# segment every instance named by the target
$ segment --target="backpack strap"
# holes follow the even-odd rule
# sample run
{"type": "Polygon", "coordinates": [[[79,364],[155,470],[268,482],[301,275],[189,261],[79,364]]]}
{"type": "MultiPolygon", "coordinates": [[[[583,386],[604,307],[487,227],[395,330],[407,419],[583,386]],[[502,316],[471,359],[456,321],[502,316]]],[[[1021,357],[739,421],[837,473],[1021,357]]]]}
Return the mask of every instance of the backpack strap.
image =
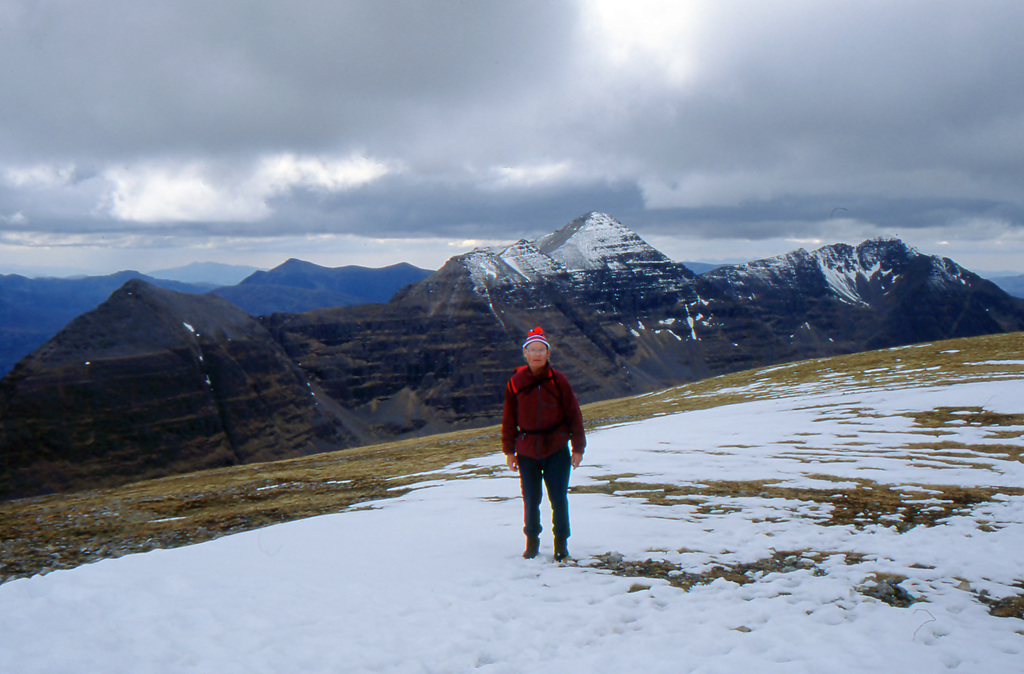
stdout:
{"type": "Polygon", "coordinates": [[[516,376],[521,372],[529,366],[520,366],[514,370],[512,375],[509,380],[508,384],[508,388],[513,395],[518,395],[519,391],[516,386],[515,381],[516,376]]]}

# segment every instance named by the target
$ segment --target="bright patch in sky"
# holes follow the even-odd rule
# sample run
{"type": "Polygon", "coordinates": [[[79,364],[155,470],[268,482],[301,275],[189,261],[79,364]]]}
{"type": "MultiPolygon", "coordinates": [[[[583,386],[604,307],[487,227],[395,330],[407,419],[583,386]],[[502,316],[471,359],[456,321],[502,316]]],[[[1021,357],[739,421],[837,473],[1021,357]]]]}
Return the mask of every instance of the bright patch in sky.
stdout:
{"type": "Polygon", "coordinates": [[[268,209],[260,194],[244,195],[215,183],[203,163],[190,163],[175,167],[157,165],[113,168],[106,172],[106,176],[113,186],[109,199],[109,211],[116,219],[144,223],[153,223],[169,221],[251,221],[266,217],[268,209]]]}
{"type": "Polygon", "coordinates": [[[508,166],[497,169],[498,178],[498,185],[504,187],[528,187],[540,185],[567,179],[572,177],[573,169],[571,162],[567,161],[553,163],[517,166],[508,166]]]}
{"type": "Polygon", "coordinates": [[[391,171],[386,164],[360,156],[338,159],[284,153],[266,157],[247,173],[219,171],[208,162],[188,162],[178,165],[157,163],[140,166],[121,166],[107,170],[105,175],[112,185],[108,206],[110,214],[121,220],[143,223],[220,221],[225,222],[250,222],[260,220],[272,214],[269,199],[300,189],[340,192],[360,187],[381,178],[391,171]]]}
{"type": "Polygon", "coordinates": [[[673,84],[683,84],[695,71],[695,56],[692,52],[694,32],[697,27],[698,3],[675,0],[597,0],[584,5],[588,9],[591,28],[596,34],[597,51],[613,65],[622,68],[646,68],[660,71],[661,76],[673,84]]]}
{"type": "Polygon", "coordinates": [[[32,166],[20,167],[10,167],[3,171],[3,181],[9,185],[18,188],[42,188],[55,187],[66,184],[71,180],[74,174],[74,166],[66,164],[37,164],[32,166]]]}
{"type": "Polygon", "coordinates": [[[328,159],[312,156],[303,156],[288,153],[265,158],[260,164],[253,182],[269,194],[280,194],[295,188],[318,189],[333,192],[337,192],[359,187],[377,180],[391,171],[386,164],[360,156],[343,159],[328,159]]]}

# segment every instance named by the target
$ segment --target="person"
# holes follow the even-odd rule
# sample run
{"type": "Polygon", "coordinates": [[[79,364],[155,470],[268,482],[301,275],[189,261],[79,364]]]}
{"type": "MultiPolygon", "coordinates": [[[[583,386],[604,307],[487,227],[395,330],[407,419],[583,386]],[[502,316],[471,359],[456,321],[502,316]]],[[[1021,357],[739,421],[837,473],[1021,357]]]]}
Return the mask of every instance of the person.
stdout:
{"type": "Polygon", "coordinates": [[[524,531],[527,541],[523,557],[529,559],[536,557],[539,552],[541,531],[540,510],[543,482],[551,505],[554,540],[554,559],[559,562],[568,558],[567,540],[570,535],[570,529],[567,493],[571,469],[580,466],[586,444],[582,415],[575,393],[565,375],[550,366],[550,346],[540,326],[530,330],[523,345],[523,353],[527,364],[516,369],[506,386],[502,422],[502,446],[509,470],[518,470],[524,506],[524,531]]]}

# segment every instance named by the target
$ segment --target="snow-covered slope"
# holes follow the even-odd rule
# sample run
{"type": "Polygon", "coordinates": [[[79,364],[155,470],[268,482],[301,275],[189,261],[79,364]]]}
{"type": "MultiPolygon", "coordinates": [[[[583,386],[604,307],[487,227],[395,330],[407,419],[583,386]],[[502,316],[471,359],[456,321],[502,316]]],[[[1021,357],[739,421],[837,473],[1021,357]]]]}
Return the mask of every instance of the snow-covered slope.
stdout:
{"type": "MultiPolygon", "coordinates": [[[[1024,468],[1018,459],[1024,423],[1024,361],[1007,359],[975,363],[973,378],[912,363],[918,349],[894,350],[877,372],[828,371],[784,378],[791,365],[756,372],[727,392],[736,403],[609,426],[591,432],[584,464],[572,477],[573,552],[579,565],[555,565],[546,540],[539,559],[523,561],[518,481],[497,454],[421,476],[411,493],[341,513],[279,525],[186,548],[148,552],[0,585],[0,671],[24,674],[73,671],[106,672],[513,672],[1020,672],[1023,647],[1021,619],[990,615],[988,608],[1021,597],[1024,536],[1024,468]],[[626,577],[638,569],[661,578],[626,577]]],[[[691,402],[697,389],[660,394],[658,405],[691,402]]],[[[946,347],[942,353],[964,366],[972,356],[946,347]]]]}

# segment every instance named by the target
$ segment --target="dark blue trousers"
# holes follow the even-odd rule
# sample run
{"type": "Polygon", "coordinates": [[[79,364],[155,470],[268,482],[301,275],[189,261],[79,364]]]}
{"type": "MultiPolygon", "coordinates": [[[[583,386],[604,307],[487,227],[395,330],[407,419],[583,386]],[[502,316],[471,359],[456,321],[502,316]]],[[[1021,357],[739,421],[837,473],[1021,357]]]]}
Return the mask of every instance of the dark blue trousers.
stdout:
{"type": "Polygon", "coordinates": [[[553,533],[556,538],[568,538],[570,534],[569,514],[567,493],[571,469],[570,449],[566,448],[550,456],[539,460],[526,457],[517,457],[524,507],[524,533],[528,536],[538,536],[542,531],[540,519],[540,507],[542,495],[542,482],[545,487],[552,510],[553,533]]]}

